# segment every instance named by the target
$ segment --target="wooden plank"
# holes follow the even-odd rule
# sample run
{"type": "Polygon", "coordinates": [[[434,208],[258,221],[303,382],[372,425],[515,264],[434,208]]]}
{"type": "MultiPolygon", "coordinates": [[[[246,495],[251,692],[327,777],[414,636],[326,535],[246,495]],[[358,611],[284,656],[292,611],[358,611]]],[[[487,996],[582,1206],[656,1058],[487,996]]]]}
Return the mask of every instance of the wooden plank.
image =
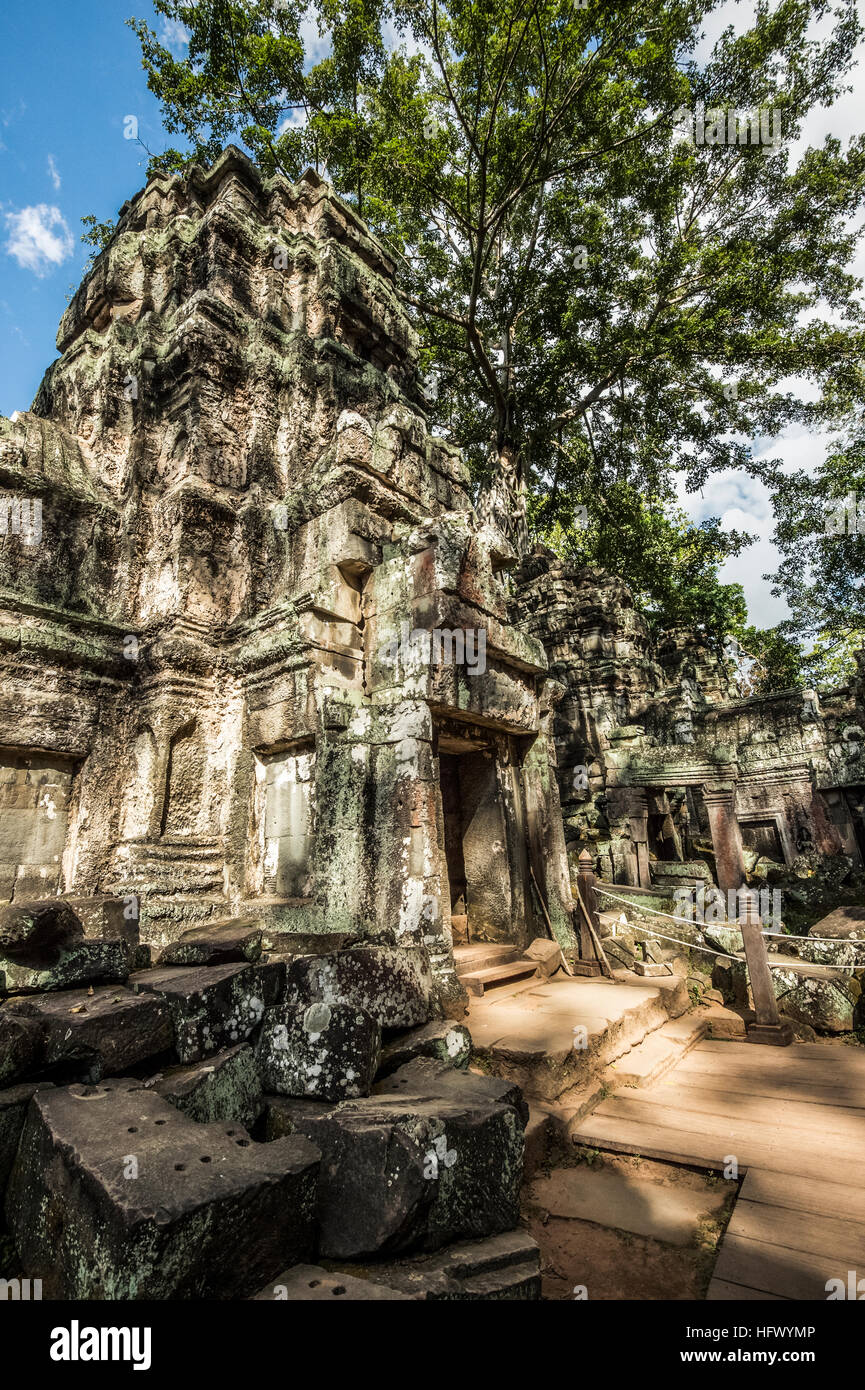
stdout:
{"type": "Polygon", "coordinates": [[[740,1199],[776,1206],[792,1212],[804,1212],[833,1217],[844,1214],[852,1221],[865,1224],[865,1190],[860,1186],[847,1186],[837,1182],[823,1180],[813,1174],[806,1179],[750,1167],[740,1190],[740,1199]]]}
{"type": "Polygon", "coordinates": [[[786,1247],[726,1235],[723,1240],[714,1272],[714,1278],[757,1290],[763,1290],[785,1298],[806,1301],[825,1301],[827,1297],[826,1284],[831,1278],[847,1279],[847,1268],[837,1256],[821,1255],[794,1250],[786,1247]]]}
{"type": "MultiPolygon", "coordinates": [[[[691,1129],[608,1117],[602,1113],[602,1106],[571,1131],[574,1141],[583,1145],[720,1170],[724,1168],[724,1156],[731,1151],[719,1145],[717,1137],[694,1133],[691,1129]]],[[[751,1166],[771,1171],[813,1179],[815,1160],[813,1151],[798,1151],[785,1144],[783,1134],[779,1134],[774,1146],[754,1141],[746,1147],[740,1145],[737,1155],[740,1175],[751,1166]]],[[[861,1181],[862,1165],[839,1157],[831,1166],[831,1177],[834,1182],[852,1186],[861,1181]]]]}
{"type": "Polygon", "coordinates": [[[865,1057],[861,1056],[856,1049],[846,1044],[834,1043],[794,1043],[789,1048],[777,1049],[758,1047],[754,1044],[734,1040],[706,1039],[700,1042],[697,1050],[700,1052],[748,1061],[754,1058],[756,1051],[758,1058],[768,1055],[777,1059],[769,1064],[781,1066],[788,1057],[810,1062],[836,1062],[840,1059],[848,1060],[865,1075],[865,1057]]]}
{"type": "Polygon", "coordinates": [[[728,1116],[733,1114],[742,1119],[750,1117],[759,1122],[784,1124],[799,1130],[811,1130],[822,1134],[833,1133],[858,1141],[865,1152],[865,1109],[844,1108],[814,1103],[800,1103],[786,1099],[780,1100],[771,1096],[756,1096],[732,1090],[679,1085],[679,1072],[674,1071],[671,1079],[641,1093],[640,1102],[650,1105],[672,1106],[704,1115],[728,1116]]]}
{"type": "Polygon", "coordinates": [[[598,1107],[595,1114],[609,1118],[651,1123],[675,1129],[683,1129],[715,1139],[719,1153],[736,1153],[742,1163],[748,1163],[747,1154],[754,1143],[763,1144],[771,1148],[781,1144],[809,1155],[812,1164],[822,1162],[827,1177],[832,1177],[832,1167],[836,1158],[861,1161],[865,1148],[865,1132],[862,1137],[830,1133],[822,1134],[812,1129],[802,1130],[785,1123],[777,1114],[765,1122],[742,1118],[735,1114],[701,1114],[685,1106],[666,1105],[658,1094],[651,1100],[642,1095],[626,1098],[623,1092],[617,1092],[598,1107]]]}
{"type": "Polygon", "coordinates": [[[822,1085],[818,1083],[783,1083],[770,1078],[743,1080],[725,1076],[719,1078],[713,1073],[699,1072],[693,1075],[686,1074],[682,1066],[678,1066],[672,1080],[662,1082],[664,1086],[674,1085],[684,1090],[723,1090],[728,1093],[781,1100],[788,1100],[818,1108],[825,1105],[852,1111],[865,1110],[865,1088],[855,1089],[822,1085]]]}
{"type": "Polygon", "coordinates": [[[714,1278],[709,1283],[705,1301],[787,1301],[780,1295],[761,1290],[755,1290],[714,1278]]]}
{"type": "Polygon", "coordinates": [[[788,1209],[743,1199],[740,1193],[727,1229],[727,1235],[781,1246],[803,1252],[831,1257],[851,1268],[865,1267],[865,1226],[845,1216],[832,1216],[799,1212],[793,1219],[788,1209]]]}
{"type": "Polygon", "coordinates": [[[700,1072],[719,1080],[723,1077],[739,1080],[754,1079],[761,1082],[799,1083],[841,1086],[855,1090],[865,1085],[865,1078],[861,1072],[846,1065],[831,1067],[817,1066],[805,1060],[785,1059],[783,1066],[772,1060],[780,1053],[786,1053],[789,1049],[749,1046],[754,1061],[737,1060],[725,1065],[721,1059],[703,1052],[704,1042],[699,1042],[683,1059],[681,1066],[688,1074],[700,1072]]]}
{"type": "Polygon", "coordinates": [[[458,977],[470,994],[483,995],[486,988],[493,987],[512,981],[529,978],[538,975],[536,963],[531,961],[519,960],[464,973],[458,977]]]}

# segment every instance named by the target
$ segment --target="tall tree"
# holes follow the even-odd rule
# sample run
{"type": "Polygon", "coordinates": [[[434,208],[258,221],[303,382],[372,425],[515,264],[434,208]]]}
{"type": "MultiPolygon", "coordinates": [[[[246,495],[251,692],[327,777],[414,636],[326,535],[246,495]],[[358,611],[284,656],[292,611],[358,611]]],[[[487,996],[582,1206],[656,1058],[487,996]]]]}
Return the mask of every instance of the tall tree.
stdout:
{"type": "Polygon", "coordinates": [[[865,194],[865,136],[844,148],[832,137],[794,162],[790,152],[808,112],[841,91],[861,29],[854,0],[760,0],[748,33],[724,32],[706,64],[693,58],[701,24],[715,0],[621,0],[347,0],[316,0],[314,11],[331,48],[321,62],[307,62],[302,41],[304,9],[296,0],[155,0],[156,10],[190,32],[188,56],[177,60],[146,24],[135,22],[150,86],[161,101],[167,129],[183,134],[189,148],[159,157],[164,167],[209,157],[230,137],[241,138],[263,166],[294,176],[315,159],[399,257],[402,290],[423,331],[424,362],[439,378],[432,414],[467,447],[487,510],[521,550],[527,545],[529,496],[537,528],[572,525],[575,507],[628,483],[668,503],[677,468],[697,487],[714,470],[732,466],[775,477],[752,457],[747,438],[777,434],[789,421],[811,421],[862,393],[855,362],[863,344],[863,315],[849,267],[856,240],[849,223],[865,194]],[[782,385],[797,374],[816,382],[818,399],[810,404],[782,385]],[[762,111],[754,125],[729,114],[762,111]]]}
{"type": "Polygon", "coordinates": [[[788,631],[808,644],[820,635],[824,641],[841,641],[861,634],[865,642],[865,415],[848,433],[837,440],[811,474],[804,470],[779,474],[775,485],[774,504],[777,521],[775,536],[782,558],[776,578],[776,592],[784,596],[791,609],[788,631]]]}

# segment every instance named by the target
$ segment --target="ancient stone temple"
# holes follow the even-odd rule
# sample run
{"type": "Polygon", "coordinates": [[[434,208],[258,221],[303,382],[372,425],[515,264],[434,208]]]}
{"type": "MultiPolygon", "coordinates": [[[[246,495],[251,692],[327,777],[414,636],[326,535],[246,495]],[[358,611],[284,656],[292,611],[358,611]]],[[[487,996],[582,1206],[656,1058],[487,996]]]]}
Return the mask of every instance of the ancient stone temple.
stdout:
{"type": "Polygon", "coordinates": [[[725,889],[738,889],[753,869],[778,877],[798,861],[847,864],[855,874],[865,869],[865,653],[860,654],[859,679],[824,696],[800,688],[762,697],[742,698],[732,661],[709,648],[698,632],[683,629],[667,632],[654,642],[626,584],[599,569],[577,569],[538,551],[521,570],[520,612],[528,628],[543,641],[552,672],[567,690],[556,710],[554,727],[562,802],[570,846],[590,848],[603,878],[645,888],[703,878],[725,889]]]}
{"type": "Polygon", "coordinates": [[[154,180],[121,210],[117,229],[64,314],[54,361],[31,409],[0,422],[0,485],[19,505],[0,547],[2,690],[0,697],[0,902],[61,895],[80,902],[108,896],[139,903],[141,939],[160,947],[194,925],[242,913],[320,950],[350,938],[427,946],[442,998],[455,997],[451,919],[460,940],[523,943],[551,929],[566,950],[576,945],[551,736],[555,687],[540,638],[509,621],[507,573],[514,560],[501,536],[474,523],[460,453],[429,430],[412,328],[394,290],[393,266],[360,221],[313,171],[296,184],[263,178],[242,154],[230,148],[210,171],[154,180]]]}
{"type": "Polygon", "coordinates": [[[472,1047],[453,944],[513,959],[537,937],[521,979],[587,953],[575,929],[552,740],[555,684],[540,639],[512,622],[508,544],[475,520],[459,451],[430,432],[414,334],[394,289],[393,264],[317,174],[268,180],[232,148],[210,170],[154,181],[122,209],[116,231],[71,302],[33,409],[0,422],[0,649],[0,1276],[40,1280],[45,1298],[217,1298],[538,1298],[539,1246],[518,1224],[528,1106],[513,1081],[468,1070],[472,1047]]]}

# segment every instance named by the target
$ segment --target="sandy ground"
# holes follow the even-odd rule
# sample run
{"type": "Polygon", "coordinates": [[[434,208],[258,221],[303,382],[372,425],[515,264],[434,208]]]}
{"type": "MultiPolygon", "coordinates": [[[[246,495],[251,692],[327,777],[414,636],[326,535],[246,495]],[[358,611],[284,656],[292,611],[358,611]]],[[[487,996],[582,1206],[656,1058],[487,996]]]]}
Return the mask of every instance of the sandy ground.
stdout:
{"type": "Polygon", "coordinates": [[[523,1191],[523,1221],[540,1246],[544,1298],[555,1300],[582,1298],[593,1300],[691,1300],[704,1298],[720,1242],[739,1183],[672,1165],[638,1158],[588,1153],[586,1162],[567,1158],[541,1168],[523,1191]]]}

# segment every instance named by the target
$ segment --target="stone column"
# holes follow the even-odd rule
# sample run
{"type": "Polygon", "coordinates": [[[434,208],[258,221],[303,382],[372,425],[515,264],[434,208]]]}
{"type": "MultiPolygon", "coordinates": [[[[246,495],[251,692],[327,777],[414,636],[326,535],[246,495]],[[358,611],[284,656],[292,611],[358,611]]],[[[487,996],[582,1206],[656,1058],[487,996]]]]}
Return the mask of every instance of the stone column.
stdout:
{"type": "Polygon", "coordinates": [[[647,792],[642,788],[630,788],[628,796],[629,804],[628,811],[630,832],[636,856],[636,886],[651,887],[651,876],[649,858],[648,831],[648,803],[647,792]]]}
{"type": "Polygon", "coordinates": [[[715,856],[718,885],[724,892],[732,888],[738,890],[745,879],[743,848],[740,830],[734,807],[735,783],[720,783],[704,786],[703,796],[709,819],[715,856]]]}

